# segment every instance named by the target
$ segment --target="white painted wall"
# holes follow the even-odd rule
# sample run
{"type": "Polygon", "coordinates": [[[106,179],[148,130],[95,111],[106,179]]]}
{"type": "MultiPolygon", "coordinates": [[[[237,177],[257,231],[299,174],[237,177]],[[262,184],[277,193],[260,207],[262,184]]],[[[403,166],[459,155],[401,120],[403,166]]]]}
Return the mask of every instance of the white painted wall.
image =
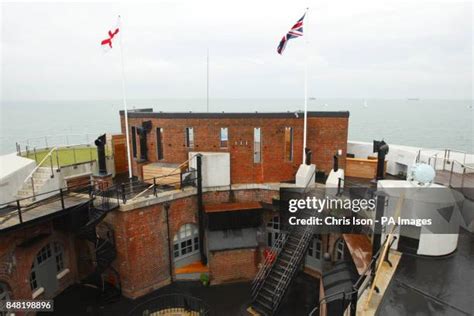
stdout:
{"type": "Polygon", "coordinates": [[[309,165],[303,164],[301,164],[298,170],[295,178],[295,182],[298,187],[300,187],[305,188],[306,186],[313,187],[315,183],[315,177],[316,165],[314,164],[309,165]]]}
{"type": "Polygon", "coordinates": [[[197,165],[195,155],[199,153],[203,155],[202,160],[202,176],[203,178],[202,183],[203,187],[207,187],[226,186],[230,185],[230,154],[221,152],[189,152],[190,166],[193,168],[197,168],[197,165]],[[193,157],[195,158],[191,159],[193,157]]]}
{"type": "MultiPolygon", "coordinates": [[[[377,184],[377,189],[383,191],[388,194],[388,205],[384,212],[384,216],[392,216],[396,218],[396,208],[401,194],[404,194],[404,200],[399,216],[404,219],[431,219],[433,223],[429,226],[421,226],[421,232],[419,236],[410,236],[410,237],[419,239],[418,254],[423,255],[439,256],[448,254],[454,251],[457,246],[457,234],[452,234],[452,232],[458,232],[460,223],[458,216],[460,210],[456,209],[458,204],[464,200],[463,196],[459,193],[451,189],[441,185],[433,184],[429,187],[417,187],[408,181],[394,180],[380,180],[377,184]],[[437,209],[451,206],[455,207],[452,219],[448,223],[439,213],[437,209]]],[[[399,237],[399,227],[397,227],[395,236],[399,237]]],[[[398,238],[392,247],[398,247],[398,238]]],[[[385,236],[383,236],[381,241],[385,240],[385,236]]]]}
{"type": "MultiPolygon", "coordinates": [[[[338,171],[334,171],[334,169],[331,170],[325,184],[326,188],[326,195],[329,196],[335,196],[337,193],[339,182],[339,178],[343,179],[344,180],[344,170],[340,168],[339,167],[338,171]]],[[[343,180],[341,183],[341,190],[344,186],[344,182],[343,180]]]]}
{"type": "Polygon", "coordinates": [[[17,156],[16,153],[0,156],[0,204],[9,202],[15,200],[15,196],[18,191],[22,186],[24,181],[28,175],[32,172],[36,165],[36,163],[34,160],[21,157],[17,156]]]}

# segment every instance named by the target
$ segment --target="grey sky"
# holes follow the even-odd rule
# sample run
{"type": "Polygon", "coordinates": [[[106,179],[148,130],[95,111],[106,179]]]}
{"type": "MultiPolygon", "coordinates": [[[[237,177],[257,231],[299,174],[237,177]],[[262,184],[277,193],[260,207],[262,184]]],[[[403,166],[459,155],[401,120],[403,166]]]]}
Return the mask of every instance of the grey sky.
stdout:
{"type": "Polygon", "coordinates": [[[311,10],[306,22],[306,36],[309,41],[309,96],[320,97],[398,98],[414,97],[427,98],[472,98],[472,2],[448,1],[267,1],[245,0],[233,1],[205,0],[193,1],[172,0],[153,3],[120,4],[116,3],[2,3],[1,33],[2,63],[2,100],[95,99],[119,99],[121,94],[119,46],[104,55],[99,43],[115,25],[117,14],[123,15],[123,27],[127,92],[129,98],[205,97],[206,51],[209,47],[211,58],[211,96],[216,97],[299,97],[303,95],[304,37],[290,41],[282,57],[275,53],[279,40],[302,14],[310,2],[311,10]]]}

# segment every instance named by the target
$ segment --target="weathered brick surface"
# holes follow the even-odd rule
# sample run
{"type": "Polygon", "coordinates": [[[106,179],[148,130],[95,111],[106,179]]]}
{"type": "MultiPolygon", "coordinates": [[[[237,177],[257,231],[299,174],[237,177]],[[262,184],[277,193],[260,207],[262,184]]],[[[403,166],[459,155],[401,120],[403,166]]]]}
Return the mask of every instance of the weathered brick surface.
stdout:
{"type": "MultiPolygon", "coordinates": [[[[174,268],[170,261],[171,252],[168,248],[168,232],[164,202],[146,207],[124,212],[116,211],[108,214],[105,221],[113,227],[118,256],[113,265],[120,275],[123,293],[128,297],[135,298],[168,284],[172,281],[174,268]]],[[[171,247],[173,238],[181,226],[188,223],[198,223],[198,209],[196,196],[191,196],[179,199],[168,202],[169,208],[169,235],[171,247]]],[[[203,203],[222,203],[232,200],[237,202],[252,201],[260,201],[271,202],[272,197],[278,194],[278,191],[264,190],[239,190],[232,193],[228,191],[221,191],[207,192],[203,194],[203,203]]],[[[211,271],[218,282],[237,280],[240,272],[234,270],[234,275],[223,270],[221,255],[213,262],[217,272],[212,272],[213,266],[209,258],[209,264],[211,271]],[[220,277],[221,269],[224,276],[220,277]]],[[[235,260],[245,262],[252,258],[252,262],[256,262],[255,250],[245,250],[232,252],[232,256],[235,260]]],[[[242,272],[242,279],[251,278],[254,274],[256,266],[242,272]]]]}
{"type": "MultiPolygon", "coordinates": [[[[74,246],[74,236],[60,231],[54,230],[51,222],[50,222],[6,234],[0,237],[0,282],[6,283],[9,288],[12,299],[32,299],[32,292],[29,281],[32,264],[41,248],[47,244],[55,241],[61,243],[64,249],[64,266],[71,271],[59,280],[59,287],[54,295],[58,294],[70,285],[78,281],[77,268],[77,258],[74,246]],[[19,245],[26,241],[43,234],[48,234],[43,238],[39,239],[35,242],[21,247],[19,245]]],[[[37,299],[47,299],[46,295],[42,294],[37,299]]]]}
{"type": "MultiPolygon", "coordinates": [[[[296,118],[218,118],[208,119],[188,118],[136,118],[129,114],[129,124],[130,132],[132,126],[141,126],[142,122],[152,120],[153,127],[147,138],[148,154],[148,162],[157,162],[156,131],[157,126],[163,128],[163,147],[164,159],[160,162],[175,163],[179,164],[187,160],[189,151],[229,152],[231,161],[231,183],[260,183],[293,180],[297,170],[302,161],[303,125],[303,120],[296,118]],[[285,152],[284,131],[286,126],[294,128],[294,157],[292,161],[285,161],[285,152]],[[253,158],[253,127],[261,127],[261,137],[262,163],[254,163],[253,158]],[[185,127],[194,127],[194,148],[187,148],[185,144],[185,127]],[[228,148],[220,148],[220,127],[228,127],[229,143],[228,148]]],[[[342,150],[343,154],[340,160],[341,167],[344,167],[348,133],[348,117],[308,117],[308,127],[307,146],[313,151],[313,161],[318,169],[328,173],[332,167],[332,158],[338,149],[342,150]]],[[[132,159],[133,171],[135,175],[141,177],[140,163],[136,159],[132,159]]],[[[137,157],[139,157],[140,147],[137,135],[137,157]]],[[[125,132],[123,115],[121,115],[122,132],[125,132]]]]}
{"type": "Polygon", "coordinates": [[[253,279],[257,272],[258,256],[258,252],[256,248],[249,249],[242,249],[213,252],[208,256],[211,280],[211,284],[215,285],[228,282],[247,281],[253,279]]]}

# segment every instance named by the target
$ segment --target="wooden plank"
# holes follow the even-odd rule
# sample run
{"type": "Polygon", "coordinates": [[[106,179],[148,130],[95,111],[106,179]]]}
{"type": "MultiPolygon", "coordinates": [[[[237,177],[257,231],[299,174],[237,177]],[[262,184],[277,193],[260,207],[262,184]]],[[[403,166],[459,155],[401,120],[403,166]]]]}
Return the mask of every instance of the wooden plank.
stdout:
{"type": "Polygon", "coordinates": [[[149,164],[144,166],[143,167],[143,178],[145,183],[153,184],[153,178],[157,179],[156,180],[156,184],[161,185],[167,185],[175,187],[180,189],[180,182],[181,172],[180,168],[176,169],[176,167],[165,167],[159,166],[155,164],[149,164]]]}
{"type": "Polygon", "coordinates": [[[117,135],[112,135],[112,146],[114,154],[114,158],[115,170],[116,173],[123,173],[128,171],[128,165],[126,145],[126,139],[125,135],[121,134],[117,135]]]}
{"type": "MultiPolygon", "coordinates": [[[[370,159],[356,158],[346,158],[346,165],[345,176],[350,177],[369,179],[373,179],[376,177],[377,165],[377,160],[370,159]]],[[[385,161],[384,174],[385,176],[385,172],[387,165],[387,161],[385,161]]]]}

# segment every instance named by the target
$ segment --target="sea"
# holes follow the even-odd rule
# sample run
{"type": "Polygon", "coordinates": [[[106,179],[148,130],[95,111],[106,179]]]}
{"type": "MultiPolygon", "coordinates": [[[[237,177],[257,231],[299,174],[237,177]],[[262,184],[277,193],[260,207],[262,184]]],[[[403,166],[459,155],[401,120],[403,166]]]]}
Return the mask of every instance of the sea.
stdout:
{"type": "MultiPolygon", "coordinates": [[[[397,99],[309,99],[308,104],[308,111],[349,111],[349,140],[360,141],[384,140],[389,144],[394,144],[439,149],[453,149],[474,154],[474,100],[397,99]]],[[[17,142],[24,148],[27,144],[29,148],[90,142],[102,133],[120,133],[119,112],[124,107],[121,100],[86,100],[78,101],[0,101],[0,154],[15,152],[17,142]]],[[[210,99],[208,107],[206,99],[175,98],[171,99],[128,99],[128,109],[151,108],[155,111],[172,112],[206,112],[209,108],[209,112],[294,112],[303,110],[303,100],[294,98],[282,99],[262,98],[258,99],[242,98],[232,98],[210,99]]]]}

